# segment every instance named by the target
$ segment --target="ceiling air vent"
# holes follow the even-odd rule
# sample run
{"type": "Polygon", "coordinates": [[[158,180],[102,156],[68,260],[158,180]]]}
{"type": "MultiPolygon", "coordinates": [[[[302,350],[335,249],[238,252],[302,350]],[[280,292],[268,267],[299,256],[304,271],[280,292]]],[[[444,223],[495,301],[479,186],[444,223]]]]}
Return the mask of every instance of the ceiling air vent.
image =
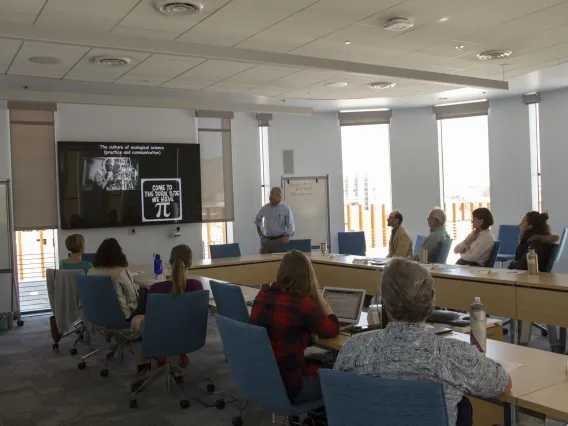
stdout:
{"type": "Polygon", "coordinates": [[[396,83],[394,82],[377,82],[369,84],[369,88],[373,89],[374,90],[379,90],[388,89],[396,86],[396,83]]]}
{"type": "Polygon", "coordinates": [[[411,28],[414,26],[414,22],[410,19],[401,17],[397,17],[388,20],[383,27],[385,30],[398,32],[399,31],[403,31],[411,28]]]}
{"type": "Polygon", "coordinates": [[[100,56],[98,56],[91,59],[92,62],[96,64],[101,65],[112,67],[116,67],[125,66],[131,63],[131,59],[127,57],[100,56]]]}
{"type": "Polygon", "coordinates": [[[175,16],[188,15],[198,13],[202,10],[203,6],[202,4],[196,2],[174,1],[168,0],[164,1],[163,0],[159,1],[155,1],[155,8],[163,14],[175,16]]]}
{"type": "Polygon", "coordinates": [[[510,50],[499,50],[495,49],[497,50],[490,50],[482,52],[477,55],[478,59],[483,61],[488,60],[504,59],[512,55],[513,52],[510,50]]]}

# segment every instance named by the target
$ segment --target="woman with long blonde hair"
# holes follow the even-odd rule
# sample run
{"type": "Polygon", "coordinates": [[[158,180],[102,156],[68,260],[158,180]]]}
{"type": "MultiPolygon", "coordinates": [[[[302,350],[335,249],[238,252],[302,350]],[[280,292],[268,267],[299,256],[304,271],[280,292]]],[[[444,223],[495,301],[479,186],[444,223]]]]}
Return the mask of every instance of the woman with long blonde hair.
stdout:
{"type": "Polygon", "coordinates": [[[250,323],[266,328],[283,381],[291,401],[297,403],[320,399],[322,395],[317,370],[322,365],[306,362],[304,354],[312,334],[317,334],[323,337],[332,338],[339,334],[339,323],[336,316],[318,290],[317,278],[310,261],[304,253],[292,250],[283,257],[277,275],[276,282],[259,292],[254,302],[251,314],[250,323]]]}

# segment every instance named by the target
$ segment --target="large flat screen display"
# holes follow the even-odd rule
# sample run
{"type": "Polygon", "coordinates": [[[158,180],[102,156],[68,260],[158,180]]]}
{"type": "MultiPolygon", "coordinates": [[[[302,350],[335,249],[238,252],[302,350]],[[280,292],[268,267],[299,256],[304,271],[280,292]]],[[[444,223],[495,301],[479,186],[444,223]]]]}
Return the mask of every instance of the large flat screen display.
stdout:
{"type": "Polygon", "coordinates": [[[194,223],[202,221],[200,154],[200,145],[194,144],[70,142],[58,142],[58,165],[60,216],[60,225],[62,229],[75,229],[177,223],[194,223]]]}

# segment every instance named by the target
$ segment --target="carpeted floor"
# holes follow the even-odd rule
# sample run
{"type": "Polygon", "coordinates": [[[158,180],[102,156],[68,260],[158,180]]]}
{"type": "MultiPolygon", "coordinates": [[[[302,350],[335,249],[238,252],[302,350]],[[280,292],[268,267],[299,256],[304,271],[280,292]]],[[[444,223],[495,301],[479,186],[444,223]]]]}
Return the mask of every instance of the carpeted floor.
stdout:
{"type": "MultiPolygon", "coordinates": [[[[165,379],[160,379],[139,395],[139,406],[136,410],[129,407],[130,395],[130,385],[135,367],[133,355],[126,352],[123,365],[115,358],[109,363],[110,377],[102,378],[99,374],[103,364],[103,358],[89,358],[86,370],[78,370],[79,355],[87,353],[87,349],[83,344],[78,345],[79,354],[75,356],[68,354],[73,342],[70,337],[60,341],[60,352],[53,352],[48,315],[24,317],[25,325],[10,331],[0,333],[0,426],[129,426],[172,426],[176,425],[193,426],[230,426],[232,417],[237,414],[240,402],[228,404],[225,409],[207,408],[192,399],[190,409],[183,410],[178,406],[183,393],[174,385],[173,395],[167,395],[165,389],[165,379]]],[[[209,322],[209,330],[205,347],[190,356],[190,364],[185,372],[186,389],[191,398],[197,397],[208,403],[213,403],[218,397],[205,394],[206,377],[213,378],[218,390],[227,390],[226,398],[232,395],[240,397],[234,388],[228,366],[225,361],[219,335],[212,316],[209,322]]],[[[245,425],[260,426],[272,424],[272,418],[270,414],[252,406],[247,409],[244,417],[245,425]]],[[[548,351],[548,341],[534,330],[531,345],[548,351]]],[[[93,340],[93,347],[99,347],[104,343],[100,337],[93,340]]],[[[529,424],[544,424],[539,422],[529,424]]]]}

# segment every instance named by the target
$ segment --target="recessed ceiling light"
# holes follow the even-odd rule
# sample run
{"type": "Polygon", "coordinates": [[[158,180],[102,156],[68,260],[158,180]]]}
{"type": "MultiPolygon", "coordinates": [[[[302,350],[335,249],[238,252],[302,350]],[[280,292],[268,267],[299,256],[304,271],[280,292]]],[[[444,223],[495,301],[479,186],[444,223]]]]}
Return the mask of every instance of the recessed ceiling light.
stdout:
{"type": "Polygon", "coordinates": [[[155,8],[161,13],[166,15],[177,16],[188,15],[198,13],[203,9],[203,4],[196,2],[168,0],[158,0],[154,2],[155,8]]]}
{"type": "Polygon", "coordinates": [[[28,58],[28,61],[36,64],[45,65],[53,65],[61,63],[61,61],[59,58],[47,56],[35,56],[28,58]]]}
{"type": "Polygon", "coordinates": [[[368,84],[368,87],[374,90],[379,90],[388,89],[396,86],[396,83],[394,82],[376,82],[368,84]]]}
{"type": "Polygon", "coordinates": [[[449,98],[445,97],[442,97],[438,98],[438,100],[446,100],[449,98]]]}
{"type": "Polygon", "coordinates": [[[439,19],[439,22],[445,22],[449,20],[449,17],[443,17],[439,19]]]}
{"type": "Polygon", "coordinates": [[[466,47],[463,45],[456,45],[455,48],[457,50],[461,51],[466,47]]]}
{"type": "Polygon", "coordinates": [[[329,83],[325,83],[324,85],[325,87],[336,88],[342,88],[347,86],[349,84],[345,82],[331,82],[329,83]]]}
{"type": "Polygon", "coordinates": [[[511,50],[501,49],[496,49],[494,50],[490,50],[482,52],[477,55],[478,59],[483,60],[490,60],[501,59],[506,58],[512,55],[513,52],[511,50]]]}
{"type": "Polygon", "coordinates": [[[390,31],[403,31],[408,29],[414,26],[414,22],[410,19],[401,17],[396,17],[391,19],[390,19],[384,24],[383,29],[390,31]]]}
{"type": "Polygon", "coordinates": [[[102,65],[112,67],[126,66],[131,63],[131,58],[127,57],[102,56],[98,56],[91,59],[92,62],[98,65],[102,65]]]}
{"type": "Polygon", "coordinates": [[[348,40],[343,43],[346,45],[350,45],[351,43],[352,42],[348,40]]]}

